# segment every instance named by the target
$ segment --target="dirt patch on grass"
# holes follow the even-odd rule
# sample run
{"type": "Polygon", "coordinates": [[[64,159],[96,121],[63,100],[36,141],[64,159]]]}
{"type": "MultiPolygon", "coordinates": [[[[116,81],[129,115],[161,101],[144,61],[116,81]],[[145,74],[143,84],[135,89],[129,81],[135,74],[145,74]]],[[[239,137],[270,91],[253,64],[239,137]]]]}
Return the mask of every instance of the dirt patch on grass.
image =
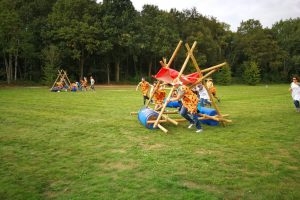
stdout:
{"type": "Polygon", "coordinates": [[[217,188],[215,186],[209,185],[200,184],[192,181],[186,180],[183,182],[183,186],[188,188],[191,189],[199,189],[201,190],[210,192],[215,193],[221,194],[222,192],[217,188]]]}
{"type": "Polygon", "coordinates": [[[148,150],[159,150],[167,147],[168,146],[163,144],[157,143],[155,144],[142,144],[140,145],[143,149],[148,150]]]}
{"type": "Polygon", "coordinates": [[[103,166],[102,167],[109,170],[113,169],[114,170],[121,171],[126,170],[130,170],[135,168],[138,167],[138,164],[134,162],[115,162],[111,163],[103,164],[103,166]]]}

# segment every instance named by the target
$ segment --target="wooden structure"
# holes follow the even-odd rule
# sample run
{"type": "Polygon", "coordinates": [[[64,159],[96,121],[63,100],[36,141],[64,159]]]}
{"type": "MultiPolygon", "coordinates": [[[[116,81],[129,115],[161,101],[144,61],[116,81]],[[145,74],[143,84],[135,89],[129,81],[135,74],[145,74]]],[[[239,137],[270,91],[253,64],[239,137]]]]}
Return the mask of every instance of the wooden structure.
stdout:
{"type": "Polygon", "coordinates": [[[64,86],[67,86],[67,89],[70,89],[71,85],[71,83],[69,79],[66,71],[64,70],[58,70],[58,74],[57,77],[52,86],[50,89],[50,91],[53,89],[58,81],[62,82],[66,85],[64,86]]]}
{"type": "MultiPolygon", "coordinates": [[[[220,110],[216,104],[213,97],[211,93],[207,88],[206,84],[204,80],[210,76],[215,72],[219,70],[219,69],[227,64],[226,62],[213,66],[203,70],[200,69],[197,63],[196,59],[193,54],[193,52],[198,42],[194,42],[191,48],[186,42],[185,46],[187,51],[187,55],[185,60],[179,72],[177,77],[172,81],[174,83],[179,80],[183,74],[190,59],[195,69],[198,74],[198,79],[188,87],[192,88],[201,82],[206,89],[209,95],[212,102],[212,105],[215,109],[218,115],[214,116],[210,116],[203,114],[199,114],[199,119],[211,119],[220,122],[224,127],[226,122],[231,122],[231,120],[225,119],[226,115],[222,115],[220,110]]],[[[187,121],[184,118],[180,119],[173,119],[169,116],[172,114],[178,114],[178,111],[173,111],[169,112],[165,110],[169,101],[165,101],[162,108],[158,113],[158,117],[154,120],[147,121],[147,123],[154,123],[153,127],[155,128],[157,127],[167,134],[168,130],[161,125],[161,123],[169,122],[175,125],[178,125],[178,122],[187,121]]],[[[168,63],[166,63],[166,60],[159,62],[163,67],[168,69],[173,61],[182,45],[182,41],[180,41],[177,46],[175,50],[168,63]]],[[[155,92],[160,86],[163,82],[159,80],[155,87],[150,95],[150,98],[146,105],[148,108],[149,103],[152,99],[155,92]]],[[[176,88],[174,84],[171,88],[167,97],[167,100],[171,98],[173,92],[176,88]]],[[[133,112],[130,114],[138,114],[137,112],[133,112]]]]}

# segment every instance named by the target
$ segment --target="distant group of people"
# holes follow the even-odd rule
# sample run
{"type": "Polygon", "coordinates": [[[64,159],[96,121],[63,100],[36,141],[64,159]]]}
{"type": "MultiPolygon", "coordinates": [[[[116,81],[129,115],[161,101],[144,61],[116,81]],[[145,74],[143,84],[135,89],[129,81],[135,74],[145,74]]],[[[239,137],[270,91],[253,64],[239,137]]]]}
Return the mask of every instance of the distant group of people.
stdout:
{"type": "Polygon", "coordinates": [[[66,79],[62,77],[59,81],[57,81],[55,85],[52,89],[52,91],[57,92],[63,91],[67,91],[69,90],[73,92],[80,91],[88,91],[88,89],[95,91],[95,81],[93,77],[91,75],[90,77],[90,86],[89,86],[87,78],[85,77],[79,82],[75,81],[77,82],[70,83],[70,85],[67,84],[69,83],[64,80],[66,79]]]}
{"type": "MultiPolygon", "coordinates": [[[[169,102],[179,101],[181,104],[180,111],[180,115],[182,116],[190,122],[188,128],[192,128],[195,124],[197,130],[195,132],[199,133],[203,131],[200,121],[198,119],[199,115],[198,114],[198,103],[200,102],[201,107],[207,106],[211,106],[211,100],[207,90],[201,83],[192,89],[187,86],[182,84],[183,83],[178,80],[173,84],[176,89],[173,93],[171,98],[166,100],[169,104],[169,102]]],[[[143,78],[142,79],[137,86],[136,89],[137,91],[140,86],[143,97],[143,101],[144,105],[149,98],[148,94],[151,88],[152,92],[149,93],[152,94],[155,106],[154,110],[160,110],[162,107],[166,97],[166,92],[164,86],[166,85],[159,85],[156,90],[153,89],[157,87],[156,82],[152,85],[143,78]]],[[[217,95],[217,91],[213,83],[212,79],[206,79],[206,85],[207,89],[211,92],[212,96],[220,102],[220,98],[217,95]]]]}

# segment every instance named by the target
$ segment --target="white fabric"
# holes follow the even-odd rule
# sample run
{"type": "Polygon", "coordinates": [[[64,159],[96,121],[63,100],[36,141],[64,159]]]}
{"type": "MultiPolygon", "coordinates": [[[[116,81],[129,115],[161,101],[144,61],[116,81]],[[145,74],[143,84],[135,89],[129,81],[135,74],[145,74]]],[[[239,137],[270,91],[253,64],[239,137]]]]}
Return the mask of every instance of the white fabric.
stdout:
{"type": "Polygon", "coordinates": [[[202,88],[199,88],[197,85],[196,89],[198,92],[199,97],[201,100],[201,98],[205,99],[210,100],[210,98],[206,89],[202,86],[202,88]]]}
{"type": "Polygon", "coordinates": [[[293,100],[297,100],[300,101],[300,86],[293,82],[291,84],[291,88],[292,92],[291,93],[293,100]]]}
{"type": "Polygon", "coordinates": [[[92,86],[93,85],[94,85],[95,82],[93,78],[90,80],[92,86]]]}

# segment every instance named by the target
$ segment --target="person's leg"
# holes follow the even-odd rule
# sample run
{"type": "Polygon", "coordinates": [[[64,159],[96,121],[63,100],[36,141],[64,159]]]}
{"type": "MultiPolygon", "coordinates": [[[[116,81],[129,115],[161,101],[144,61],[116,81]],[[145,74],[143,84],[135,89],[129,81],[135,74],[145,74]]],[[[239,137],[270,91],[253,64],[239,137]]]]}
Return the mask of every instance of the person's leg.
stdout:
{"type": "Polygon", "coordinates": [[[204,105],[209,105],[211,108],[211,104],[209,100],[208,99],[204,99],[204,105]]]}
{"type": "Polygon", "coordinates": [[[296,108],[296,111],[299,112],[300,112],[300,104],[298,100],[294,100],[294,104],[296,108]]]}
{"type": "Polygon", "coordinates": [[[198,130],[202,129],[201,124],[199,119],[198,121],[198,117],[200,117],[196,114],[193,114],[193,120],[196,125],[197,130],[198,130]]]}
{"type": "Polygon", "coordinates": [[[145,106],[147,96],[143,96],[143,103],[145,106]]]}
{"type": "Polygon", "coordinates": [[[187,109],[187,107],[186,109],[183,105],[180,110],[180,115],[190,122],[190,124],[194,124],[194,122],[188,114],[187,109]]]}
{"type": "Polygon", "coordinates": [[[204,103],[205,104],[203,97],[202,99],[201,97],[200,101],[200,105],[201,107],[205,107],[204,103]]]}

